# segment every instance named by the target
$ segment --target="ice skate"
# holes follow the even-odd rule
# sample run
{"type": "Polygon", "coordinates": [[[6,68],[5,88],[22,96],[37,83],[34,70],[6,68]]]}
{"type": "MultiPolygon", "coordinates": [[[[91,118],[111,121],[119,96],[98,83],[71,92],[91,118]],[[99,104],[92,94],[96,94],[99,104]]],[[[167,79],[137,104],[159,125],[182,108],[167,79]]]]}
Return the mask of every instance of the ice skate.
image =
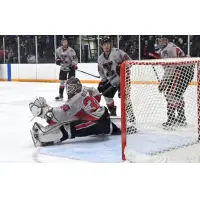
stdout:
{"type": "Polygon", "coordinates": [[[113,133],[112,131],[111,135],[121,135],[121,131],[113,122],[112,124],[113,128],[113,133]]]}
{"type": "Polygon", "coordinates": [[[59,96],[55,97],[55,100],[58,101],[62,101],[63,99],[63,95],[60,94],[59,96]]]}
{"type": "Polygon", "coordinates": [[[175,120],[173,120],[173,121],[168,119],[166,123],[165,121],[162,125],[164,130],[174,131],[175,129],[175,120]]]}
{"type": "Polygon", "coordinates": [[[184,127],[187,126],[186,117],[185,116],[183,117],[179,118],[181,117],[177,117],[177,119],[175,119],[176,126],[184,127]]]}

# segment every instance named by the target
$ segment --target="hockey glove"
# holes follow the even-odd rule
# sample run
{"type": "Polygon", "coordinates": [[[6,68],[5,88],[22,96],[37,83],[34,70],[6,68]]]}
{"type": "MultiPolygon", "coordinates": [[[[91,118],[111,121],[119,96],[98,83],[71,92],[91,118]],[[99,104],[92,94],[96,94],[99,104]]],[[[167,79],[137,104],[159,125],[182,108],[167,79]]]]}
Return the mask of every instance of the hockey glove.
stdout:
{"type": "Polygon", "coordinates": [[[108,88],[106,86],[108,85],[109,88],[109,84],[107,84],[108,80],[105,81],[101,81],[98,86],[98,88],[97,88],[100,93],[105,92],[103,91],[108,88]]]}
{"type": "Polygon", "coordinates": [[[56,65],[59,65],[60,66],[62,61],[60,60],[62,59],[58,58],[56,60],[56,65]]]}
{"type": "Polygon", "coordinates": [[[78,66],[76,65],[74,66],[73,66],[75,70],[78,70],[78,66]]]}
{"type": "Polygon", "coordinates": [[[72,65],[68,67],[72,70],[77,70],[78,69],[77,65],[72,65]]]}

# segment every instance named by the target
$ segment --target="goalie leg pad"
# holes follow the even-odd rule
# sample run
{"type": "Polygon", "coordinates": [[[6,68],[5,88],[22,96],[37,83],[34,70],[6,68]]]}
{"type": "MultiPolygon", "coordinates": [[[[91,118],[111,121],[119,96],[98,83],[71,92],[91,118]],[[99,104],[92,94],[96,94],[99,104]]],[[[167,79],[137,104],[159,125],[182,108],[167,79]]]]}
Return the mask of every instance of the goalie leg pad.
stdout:
{"type": "MultiPolygon", "coordinates": [[[[31,131],[32,137],[34,137],[35,141],[36,141],[41,144],[50,143],[58,143],[63,141],[71,137],[70,125],[66,125],[58,123],[54,125],[49,125],[45,127],[40,124],[36,122],[36,124],[35,122],[31,131]]],[[[34,143],[35,145],[35,142],[34,143]]]]}

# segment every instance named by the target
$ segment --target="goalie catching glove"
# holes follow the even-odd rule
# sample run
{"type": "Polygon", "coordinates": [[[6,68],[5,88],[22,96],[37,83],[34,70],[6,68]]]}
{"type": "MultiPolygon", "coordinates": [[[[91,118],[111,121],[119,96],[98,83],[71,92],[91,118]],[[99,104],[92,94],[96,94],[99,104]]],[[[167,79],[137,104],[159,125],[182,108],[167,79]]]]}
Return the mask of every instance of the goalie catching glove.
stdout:
{"type": "Polygon", "coordinates": [[[29,108],[34,117],[39,117],[46,120],[48,122],[50,122],[53,117],[52,114],[54,113],[50,112],[53,110],[52,109],[49,105],[48,106],[44,97],[36,97],[34,100],[29,103],[29,108]]]}

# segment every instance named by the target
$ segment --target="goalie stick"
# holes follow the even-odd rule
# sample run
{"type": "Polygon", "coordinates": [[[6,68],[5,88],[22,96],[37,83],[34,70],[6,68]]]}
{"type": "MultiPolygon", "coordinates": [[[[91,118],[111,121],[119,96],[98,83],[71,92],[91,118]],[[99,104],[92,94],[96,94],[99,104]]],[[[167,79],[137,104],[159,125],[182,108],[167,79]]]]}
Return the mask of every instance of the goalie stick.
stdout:
{"type": "MultiPolygon", "coordinates": [[[[151,52],[148,54],[151,58],[156,59],[160,58],[158,53],[151,53],[151,52]]],[[[160,79],[156,70],[154,66],[152,66],[153,70],[158,81],[159,83],[160,81],[160,79]]]]}
{"type": "MultiPolygon", "coordinates": [[[[106,90],[101,93],[101,95],[104,95],[102,96],[106,95],[107,91],[108,92],[113,88],[118,88],[118,91],[120,87],[118,86],[120,85],[119,83],[117,87],[115,87],[111,85],[110,86],[110,87],[106,89],[106,90]]],[[[113,79],[113,78],[117,77],[115,75],[112,79],[108,80],[106,84],[103,86],[105,88],[109,83],[110,85],[110,83],[113,79]]]]}
{"type": "Polygon", "coordinates": [[[153,70],[158,81],[160,84],[160,79],[156,70],[154,66],[152,66],[153,70]]]}

